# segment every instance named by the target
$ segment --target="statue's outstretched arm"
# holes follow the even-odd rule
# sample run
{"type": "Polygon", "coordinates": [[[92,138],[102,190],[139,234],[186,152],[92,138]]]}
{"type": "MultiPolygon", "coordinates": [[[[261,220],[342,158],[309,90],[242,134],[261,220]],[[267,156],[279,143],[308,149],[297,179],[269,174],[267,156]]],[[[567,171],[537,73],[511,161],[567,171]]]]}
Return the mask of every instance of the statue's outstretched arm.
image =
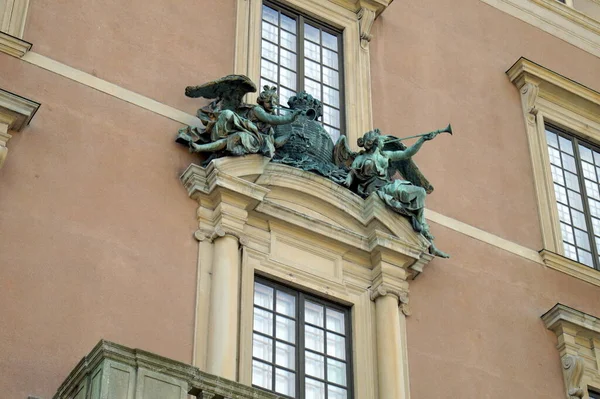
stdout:
{"type": "Polygon", "coordinates": [[[299,110],[295,110],[286,113],[282,115],[278,115],[267,113],[261,106],[257,106],[254,108],[254,112],[257,118],[261,121],[267,123],[271,125],[276,125],[287,124],[293,122],[298,116],[303,111],[299,110]]]}
{"type": "Polygon", "coordinates": [[[408,148],[404,150],[396,151],[385,151],[384,153],[389,157],[390,161],[396,161],[403,160],[411,158],[418,152],[425,141],[431,140],[439,133],[431,133],[424,136],[420,137],[415,144],[408,148]]]}

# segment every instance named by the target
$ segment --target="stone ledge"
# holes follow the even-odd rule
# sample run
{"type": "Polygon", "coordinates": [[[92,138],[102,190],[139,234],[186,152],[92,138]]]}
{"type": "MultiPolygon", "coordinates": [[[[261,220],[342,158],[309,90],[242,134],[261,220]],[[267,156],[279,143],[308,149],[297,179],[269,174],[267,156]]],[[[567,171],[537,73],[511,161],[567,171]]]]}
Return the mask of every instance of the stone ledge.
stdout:
{"type": "Polygon", "coordinates": [[[8,130],[20,132],[25,126],[29,124],[31,120],[39,108],[41,104],[7,91],[0,89],[0,123],[4,122],[8,124],[8,130]]]}
{"type": "Polygon", "coordinates": [[[594,269],[590,267],[574,261],[563,256],[547,250],[542,250],[540,253],[544,264],[549,267],[597,286],[600,286],[600,271],[594,269]]]}
{"type": "Polygon", "coordinates": [[[19,38],[0,31],[0,52],[2,52],[18,58],[23,57],[32,47],[33,44],[19,38]]]}

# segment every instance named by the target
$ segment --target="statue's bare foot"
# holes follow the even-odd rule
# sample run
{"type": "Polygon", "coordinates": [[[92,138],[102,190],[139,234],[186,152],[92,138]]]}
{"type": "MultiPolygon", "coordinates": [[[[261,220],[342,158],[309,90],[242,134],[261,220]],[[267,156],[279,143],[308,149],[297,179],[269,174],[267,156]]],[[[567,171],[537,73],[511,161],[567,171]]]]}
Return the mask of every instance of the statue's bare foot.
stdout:
{"type": "Polygon", "coordinates": [[[440,250],[432,243],[429,249],[430,254],[442,258],[450,258],[450,255],[440,250]]]}

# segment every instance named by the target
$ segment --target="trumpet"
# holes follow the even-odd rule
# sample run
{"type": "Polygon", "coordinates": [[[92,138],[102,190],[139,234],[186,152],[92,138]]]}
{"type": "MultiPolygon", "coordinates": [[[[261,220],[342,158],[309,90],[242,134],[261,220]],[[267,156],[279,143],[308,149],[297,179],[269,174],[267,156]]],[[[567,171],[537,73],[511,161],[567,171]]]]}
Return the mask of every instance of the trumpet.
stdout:
{"type": "MultiPolygon", "coordinates": [[[[310,120],[315,120],[316,118],[316,111],[312,108],[307,109],[309,110],[303,111],[302,110],[302,114],[307,116],[306,117],[310,120]]],[[[273,108],[289,111],[294,111],[295,109],[283,106],[276,106],[273,108]]]]}
{"type": "Polygon", "coordinates": [[[451,124],[448,125],[448,126],[443,129],[436,130],[431,132],[415,135],[402,138],[396,138],[387,140],[384,142],[388,143],[406,140],[407,139],[415,138],[425,136],[429,134],[449,133],[451,135],[453,134],[451,124]]]}

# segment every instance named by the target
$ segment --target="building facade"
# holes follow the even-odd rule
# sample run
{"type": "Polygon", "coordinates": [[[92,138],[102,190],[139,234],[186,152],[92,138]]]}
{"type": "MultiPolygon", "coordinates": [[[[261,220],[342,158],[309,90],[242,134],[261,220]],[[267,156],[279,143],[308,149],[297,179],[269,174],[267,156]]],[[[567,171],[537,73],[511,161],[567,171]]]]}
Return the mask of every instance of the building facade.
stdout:
{"type": "MultiPolygon", "coordinates": [[[[0,219],[0,386],[6,398],[51,398],[83,356],[102,339],[163,356],[248,387],[294,398],[416,398],[469,396],[499,399],[517,394],[545,398],[600,398],[600,161],[600,2],[596,0],[423,0],[416,2],[381,0],[64,1],[0,0],[0,219]],[[428,254],[428,241],[412,229],[408,219],[389,210],[376,196],[363,199],[328,179],[255,155],[220,158],[203,167],[204,159],[174,142],[179,128],[202,125],[195,112],[210,101],[186,97],[183,89],[231,74],[247,75],[259,87],[276,86],[282,104],[303,89],[323,102],[322,126],[334,140],[344,134],[354,151],[358,137],[375,128],[400,138],[452,125],[454,133],[426,142],[414,160],[436,189],[426,198],[426,215],[437,246],[452,255],[448,260],[428,254]]],[[[258,93],[249,93],[246,102],[255,104],[258,93]]]]}

